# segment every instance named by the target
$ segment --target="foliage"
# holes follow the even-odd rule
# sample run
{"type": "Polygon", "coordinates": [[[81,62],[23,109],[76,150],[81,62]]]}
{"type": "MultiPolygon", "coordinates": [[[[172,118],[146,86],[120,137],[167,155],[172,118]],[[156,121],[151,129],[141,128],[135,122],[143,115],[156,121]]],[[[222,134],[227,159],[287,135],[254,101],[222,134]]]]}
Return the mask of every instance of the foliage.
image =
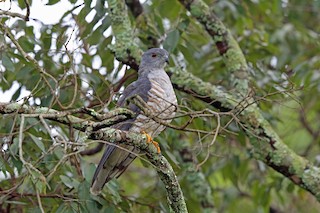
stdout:
{"type": "MultiPolygon", "coordinates": [[[[83,156],[78,153],[85,143],[89,142],[82,133],[58,122],[25,117],[24,123],[18,114],[1,115],[0,131],[1,143],[0,168],[2,173],[0,185],[0,211],[11,211],[39,212],[42,208],[47,211],[58,212],[169,212],[164,188],[151,165],[144,160],[136,160],[122,176],[106,185],[103,195],[98,197],[90,194],[89,189],[95,167],[93,163],[99,160],[99,156],[83,156]],[[23,151],[19,145],[19,129],[23,122],[23,151]],[[21,159],[21,150],[26,163],[21,159]]],[[[320,72],[319,37],[320,1],[213,1],[205,0],[212,10],[232,33],[244,53],[250,67],[251,83],[255,98],[264,115],[289,147],[315,164],[319,165],[319,90],[320,72]]],[[[30,105],[47,107],[62,111],[85,107],[92,108],[99,112],[113,110],[120,89],[134,80],[136,75],[132,68],[117,61],[110,47],[115,41],[115,36],[110,26],[111,18],[108,12],[108,3],[103,1],[85,1],[81,5],[70,0],[74,7],[65,13],[57,24],[45,24],[40,20],[14,18],[1,12],[1,23],[8,27],[22,49],[39,63],[45,72],[41,72],[32,61],[26,59],[8,37],[0,33],[1,80],[0,87],[3,92],[8,91],[17,82],[19,86],[10,101],[19,101],[30,105]],[[20,97],[26,90],[31,92],[25,97],[20,97]]],[[[169,128],[157,138],[161,145],[162,152],[171,162],[179,179],[190,212],[197,212],[201,209],[215,208],[219,212],[316,212],[320,207],[314,197],[262,163],[252,158],[248,138],[239,122],[231,121],[232,115],[221,113],[221,129],[217,138],[200,132],[180,131],[169,128]]],[[[128,9],[133,29],[132,35],[141,50],[161,45],[171,53],[171,66],[181,67],[207,82],[217,85],[227,85],[229,73],[211,38],[200,23],[194,19],[178,1],[166,0],[161,1],[149,0],[143,3],[143,13],[137,16],[128,9]]],[[[211,106],[184,92],[176,90],[181,114],[215,109],[211,106]]],[[[195,118],[188,128],[200,131],[214,131],[218,126],[217,116],[195,118]]],[[[174,119],[174,125],[181,126],[190,120],[185,116],[174,119]]],[[[24,1],[12,1],[23,9],[27,8],[24,1]]],[[[47,5],[54,5],[60,1],[49,1],[47,5]]]]}

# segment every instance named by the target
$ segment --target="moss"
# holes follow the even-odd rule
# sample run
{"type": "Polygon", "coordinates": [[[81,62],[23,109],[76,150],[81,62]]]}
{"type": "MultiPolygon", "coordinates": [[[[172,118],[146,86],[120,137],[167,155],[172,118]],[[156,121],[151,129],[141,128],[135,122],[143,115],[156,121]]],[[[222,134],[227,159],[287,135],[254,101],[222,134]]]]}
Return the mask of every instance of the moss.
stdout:
{"type": "Polygon", "coordinates": [[[112,30],[116,40],[116,43],[108,46],[111,51],[114,52],[116,57],[119,61],[128,62],[130,61],[130,58],[134,58],[136,62],[140,60],[141,53],[138,48],[134,42],[132,31],[131,23],[129,18],[127,14],[127,9],[126,9],[124,1],[117,1],[113,0],[108,2],[111,21],[112,30]]]}
{"type": "Polygon", "coordinates": [[[181,1],[189,10],[194,17],[198,19],[198,21],[204,25],[207,31],[211,36],[216,45],[217,46],[226,66],[226,67],[230,74],[230,88],[236,87],[238,93],[242,95],[246,95],[248,90],[248,68],[246,60],[237,42],[232,36],[230,32],[216,16],[210,10],[206,3],[201,0],[196,0],[191,2],[185,1],[181,1]]]}
{"type": "Polygon", "coordinates": [[[305,186],[304,188],[305,188],[313,194],[314,194],[318,201],[320,201],[320,184],[319,186],[320,178],[320,169],[316,167],[311,167],[307,169],[306,169],[303,174],[302,177],[302,181],[305,186]]]}

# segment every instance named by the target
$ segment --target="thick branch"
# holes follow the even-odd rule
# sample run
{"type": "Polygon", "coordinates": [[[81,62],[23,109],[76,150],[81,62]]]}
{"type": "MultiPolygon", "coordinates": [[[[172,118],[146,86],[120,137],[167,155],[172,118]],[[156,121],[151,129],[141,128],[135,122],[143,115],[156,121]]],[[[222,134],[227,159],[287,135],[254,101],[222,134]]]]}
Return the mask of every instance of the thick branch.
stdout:
{"type": "Polygon", "coordinates": [[[123,63],[128,65],[134,69],[138,69],[137,62],[136,64],[137,59],[140,59],[141,51],[134,42],[133,33],[132,26],[131,28],[130,20],[127,14],[127,9],[124,2],[116,0],[108,0],[108,10],[110,15],[112,30],[116,40],[116,43],[108,46],[112,52],[114,52],[116,58],[123,63]]]}
{"type": "Polygon", "coordinates": [[[181,159],[181,166],[183,167],[187,174],[186,175],[186,179],[197,200],[198,200],[201,206],[201,212],[207,213],[208,212],[212,213],[217,211],[216,210],[214,204],[214,200],[212,196],[212,192],[211,187],[209,183],[205,178],[205,175],[199,170],[197,170],[196,165],[196,158],[193,152],[186,147],[179,150],[180,155],[181,159]]]}
{"type": "Polygon", "coordinates": [[[206,30],[212,38],[216,45],[220,54],[222,57],[227,69],[230,73],[230,79],[229,81],[230,87],[236,87],[236,91],[243,95],[246,95],[248,88],[248,67],[244,56],[236,40],[232,37],[231,33],[218,18],[202,0],[179,0],[186,8],[191,14],[194,17],[204,26],[206,30]]]}

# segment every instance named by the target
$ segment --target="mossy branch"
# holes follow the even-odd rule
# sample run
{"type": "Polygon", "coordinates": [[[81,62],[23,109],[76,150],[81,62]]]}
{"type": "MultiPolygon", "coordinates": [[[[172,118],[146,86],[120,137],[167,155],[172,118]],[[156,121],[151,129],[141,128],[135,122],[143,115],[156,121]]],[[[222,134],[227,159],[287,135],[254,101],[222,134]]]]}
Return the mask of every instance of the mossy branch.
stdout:
{"type": "Polygon", "coordinates": [[[214,42],[222,58],[229,73],[230,78],[229,83],[229,87],[236,87],[236,92],[242,95],[246,95],[248,90],[248,68],[246,60],[237,42],[231,34],[231,33],[224,25],[219,19],[210,9],[206,3],[201,0],[179,0],[191,14],[194,17],[202,24],[214,42]]]}
{"type": "Polygon", "coordinates": [[[108,46],[108,47],[115,55],[116,59],[123,63],[128,65],[134,69],[138,69],[137,58],[139,62],[139,60],[142,52],[134,42],[133,32],[125,3],[121,1],[115,0],[108,0],[108,10],[110,15],[112,30],[116,40],[116,43],[108,46]]]}
{"type": "Polygon", "coordinates": [[[85,132],[86,131],[93,131],[107,127],[109,127],[113,125],[128,119],[132,117],[134,113],[127,109],[123,108],[118,108],[110,112],[102,114],[97,113],[92,110],[87,108],[83,108],[65,111],[59,111],[45,107],[32,107],[27,105],[23,105],[16,103],[0,103],[0,114],[28,114],[30,118],[30,116],[37,117],[41,116],[46,119],[69,125],[75,129],[85,132]],[[99,121],[93,121],[88,119],[78,118],[72,114],[80,114],[78,113],[86,114],[99,121]]]}
{"type": "Polygon", "coordinates": [[[185,175],[186,177],[187,184],[189,185],[190,189],[193,193],[194,197],[200,204],[201,208],[201,212],[206,213],[212,213],[217,212],[217,209],[215,208],[214,201],[211,188],[209,181],[206,180],[205,175],[201,170],[202,169],[197,169],[197,160],[195,155],[193,151],[189,149],[186,145],[182,145],[183,148],[179,149],[179,152],[181,160],[181,166],[186,173],[185,175]]]}

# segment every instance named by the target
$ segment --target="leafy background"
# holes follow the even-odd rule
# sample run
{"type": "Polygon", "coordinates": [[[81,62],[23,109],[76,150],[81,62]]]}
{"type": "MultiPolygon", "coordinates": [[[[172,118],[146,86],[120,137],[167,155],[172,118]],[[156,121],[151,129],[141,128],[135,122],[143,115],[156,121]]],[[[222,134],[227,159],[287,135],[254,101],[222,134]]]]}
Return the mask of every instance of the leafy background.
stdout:
{"type": "MultiPolygon", "coordinates": [[[[206,2],[232,33],[238,42],[250,66],[251,84],[260,107],[266,117],[289,147],[319,166],[319,118],[320,106],[319,97],[320,61],[319,16],[320,0],[296,1],[241,1],[207,0],[206,2]]],[[[65,13],[58,23],[48,25],[39,20],[25,20],[2,15],[0,22],[8,25],[21,47],[43,67],[50,76],[45,76],[20,54],[9,39],[0,33],[1,80],[0,87],[4,93],[16,82],[20,85],[10,100],[62,110],[86,106],[99,110],[114,109],[114,101],[120,94],[115,89],[127,85],[136,78],[135,71],[117,61],[108,46],[116,42],[110,26],[110,16],[107,11],[107,1],[88,1],[80,2],[69,0],[75,7],[65,13]],[[22,99],[20,95],[23,90],[30,91],[30,95],[22,99]],[[53,101],[57,95],[60,101],[53,101]]],[[[103,197],[92,196],[89,192],[90,183],[95,167],[92,162],[99,160],[99,156],[89,157],[73,154],[77,145],[55,146],[46,129],[39,120],[30,118],[26,120],[23,149],[24,158],[42,173],[26,170],[19,158],[18,141],[19,117],[14,115],[2,115],[0,125],[2,150],[0,157],[2,176],[0,184],[1,196],[1,211],[40,212],[35,191],[40,191],[43,209],[53,212],[151,212],[168,211],[165,189],[151,165],[142,160],[136,160],[121,178],[111,181],[105,188],[103,197]],[[47,184],[41,181],[42,174],[46,178],[47,184]]],[[[320,207],[314,197],[262,163],[252,159],[247,137],[239,125],[232,123],[219,135],[213,146],[208,146],[213,138],[194,133],[168,129],[157,138],[161,145],[162,152],[171,162],[179,179],[190,212],[199,212],[204,206],[196,191],[197,187],[191,184],[200,181],[207,183],[207,188],[197,188],[207,196],[218,212],[317,212],[320,207]],[[189,173],[190,163],[195,166],[204,160],[209,150],[210,156],[200,167],[200,176],[193,180],[189,173]],[[190,155],[192,159],[186,162],[185,155],[190,155]]],[[[211,38],[197,21],[190,16],[178,1],[166,0],[161,1],[149,0],[143,3],[143,13],[137,17],[129,11],[135,41],[142,50],[161,45],[171,53],[171,66],[179,66],[206,81],[224,86],[228,80],[228,74],[211,38]]],[[[57,135],[71,142],[84,143],[83,135],[61,124],[48,122],[57,135]]],[[[212,107],[180,91],[176,91],[182,110],[201,110],[212,107]]],[[[194,119],[189,128],[210,131],[218,125],[214,118],[194,119]]],[[[184,117],[175,119],[174,125],[183,125],[189,118],[184,117]]],[[[22,9],[26,8],[25,1],[11,1],[22,9]]],[[[226,124],[231,117],[221,116],[222,123],[226,124]]],[[[49,0],[46,5],[55,5],[59,1],[49,0]]]]}

